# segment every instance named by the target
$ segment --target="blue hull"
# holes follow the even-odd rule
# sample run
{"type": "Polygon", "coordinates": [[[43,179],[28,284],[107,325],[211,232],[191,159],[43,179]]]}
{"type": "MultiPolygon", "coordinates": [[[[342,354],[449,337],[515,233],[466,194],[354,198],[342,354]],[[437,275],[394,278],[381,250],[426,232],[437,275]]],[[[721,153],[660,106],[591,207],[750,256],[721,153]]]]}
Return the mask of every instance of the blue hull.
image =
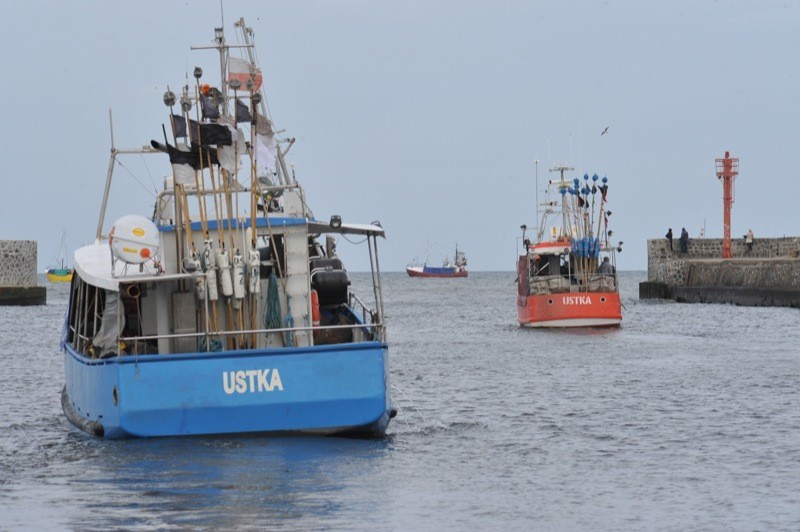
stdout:
{"type": "Polygon", "coordinates": [[[74,425],[88,432],[108,439],[233,433],[308,432],[323,434],[347,433],[368,436],[384,435],[391,416],[387,345],[376,341],[363,343],[173,355],[130,355],[105,359],[85,359],[67,345],[64,353],[66,381],[62,404],[66,415],[74,425]]]}
{"type": "Polygon", "coordinates": [[[434,267],[424,266],[423,273],[427,274],[443,276],[455,276],[457,273],[456,269],[451,267],[434,267]]]}

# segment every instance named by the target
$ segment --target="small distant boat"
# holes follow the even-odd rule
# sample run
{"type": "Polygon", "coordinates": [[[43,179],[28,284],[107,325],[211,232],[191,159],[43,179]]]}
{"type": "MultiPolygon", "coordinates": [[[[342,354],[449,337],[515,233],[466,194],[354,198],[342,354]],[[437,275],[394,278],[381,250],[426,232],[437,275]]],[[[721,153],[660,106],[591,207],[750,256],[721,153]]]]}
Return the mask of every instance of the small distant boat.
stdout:
{"type": "Polygon", "coordinates": [[[614,246],[609,240],[613,232],[608,228],[607,193],[608,189],[606,177],[584,175],[583,179],[564,180],[564,172],[574,169],[567,166],[559,166],[550,170],[561,174],[561,179],[550,181],[549,186],[561,197],[541,204],[545,209],[540,220],[536,239],[532,243],[525,235],[527,227],[522,225],[524,252],[518,257],[517,270],[517,307],[519,324],[524,327],[581,327],[620,326],[622,318],[615,255],[615,251],[621,251],[622,241],[614,246]]]}
{"type": "Polygon", "coordinates": [[[48,269],[46,272],[47,280],[53,283],[60,282],[71,282],[74,273],[73,269],[61,268],[56,268],[52,269],[48,269]]]}
{"type": "Polygon", "coordinates": [[[427,261],[427,257],[424,264],[413,263],[407,266],[406,271],[410,277],[443,277],[447,278],[454,277],[468,277],[468,271],[466,270],[467,260],[464,252],[458,250],[457,246],[452,264],[448,258],[445,258],[441,267],[428,266],[427,261]]]}
{"type": "Polygon", "coordinates": [[[62,235],[60,254],[60,266],[57,268],[51,268],[45,271],[48,281],[52,283],[61,282],[71,282],[73,277],[73,269],[65,267],[66,247],[66,229],[62,235]]]}

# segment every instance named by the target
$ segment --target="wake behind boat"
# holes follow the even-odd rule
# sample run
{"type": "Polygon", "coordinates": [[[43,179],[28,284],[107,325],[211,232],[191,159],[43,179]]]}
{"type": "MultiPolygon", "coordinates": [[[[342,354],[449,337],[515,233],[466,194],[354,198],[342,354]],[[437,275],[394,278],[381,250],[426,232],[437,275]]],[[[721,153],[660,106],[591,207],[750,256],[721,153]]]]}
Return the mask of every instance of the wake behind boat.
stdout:
{"type": "Polygon", "coordinates": [[[550,180],[548,190],[555,189],[561,198],[546,201],[536,237],[533,242],[526,238],[526,226],[522,225],[524,253],[517,258],[517,301],[518,321],[522,327],[558,327],[619,326],[622,320],[616,265],[616,251],[621,251],[622,242],[615,246],[608,241],[613,233],[607,226],[611,211],[607,209],[608,179],[585,175],[582,180],[575,178],[570,182],[564,180],[564,173],[574,169],[567,166],[557,166],[550,171],[560,172],[560,180],[550,180]]]}
{"type": "Polygon", "coordinates": [[[393,415],[377,243],[385,232],[379,224],[347,224],[336,214],[327,221],[317,220],[308,206],[304,189],[286,168],[285,155],[295,139],[280,139],[269,119],[252,41],[253,33],[241,18],[235,25],[243,45],[228,46],[222,28],[217,28],[213,45],[199,48],[217,50],[224,75],[216,87],[202,81],[202,68],[194,68],[195,86],[186,83],[178,97],[168,90],[163,99],[169,110],[163,138],[142,149],[120,150],[113,145],[95,242],[74,252],[75,271],[62,338],[66,379],[61,402],[67,419],[87,433],[112,438],[256,432],[261,433],[292,432],[381,436],[393,415]],[[151,217],[134,214],[121,217],[105,232],[105,214],[117,158],[124,154],[168,156],[173,169],[153,207],[141,206],[151,217]],[[350,288],[350,276],[336,252],[335,236],[349,234],[364,236],[372,270],[372,306],[367,306],[350,288]],[[244,58],[232,56],[231,51],[243,52],[244,58]]]}
{"type": "Polygon", "coordinates": [[[468,276],[468,271],[466,270],[467,260],[464,252],[458,250],[457,246],[452,264],[448,258],[445,258],[441,267],[428,266],[427,257],[425,262],[421,265],[415,262],[408,265],[406,269],[407,273],[410,277],[446,277],[459,278],[468,276]]]}

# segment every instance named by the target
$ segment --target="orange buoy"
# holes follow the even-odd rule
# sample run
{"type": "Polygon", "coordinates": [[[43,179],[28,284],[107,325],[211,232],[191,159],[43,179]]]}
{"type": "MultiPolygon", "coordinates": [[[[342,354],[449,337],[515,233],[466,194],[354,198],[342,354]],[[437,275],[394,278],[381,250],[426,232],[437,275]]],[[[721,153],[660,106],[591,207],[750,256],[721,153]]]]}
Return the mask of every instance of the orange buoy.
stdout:
{"type": "Polygon", "coordinates": [[[320,323],[320,310],[318,292],[314,289],[312,289],[310,294],[311,298],[312,325],[315,327],[319,327],[320,323]]]}

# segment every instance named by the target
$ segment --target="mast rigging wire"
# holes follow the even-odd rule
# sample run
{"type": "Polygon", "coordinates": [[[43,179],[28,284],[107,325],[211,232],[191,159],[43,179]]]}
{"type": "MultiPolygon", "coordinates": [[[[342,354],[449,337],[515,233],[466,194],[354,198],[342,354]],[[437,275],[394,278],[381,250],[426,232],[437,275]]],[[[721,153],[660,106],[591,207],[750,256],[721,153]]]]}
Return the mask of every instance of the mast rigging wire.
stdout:
{"type": "Polygon", "coordinates": [[[116,159],[116,163],[121,167],[127,172],[128,172],[133,179],[149,194],[151,195],[151,198],[155,199],[157,196],[157,190],[155,194],[149,190],[147,188],[126,166],[118,159],[116,159]]]}

